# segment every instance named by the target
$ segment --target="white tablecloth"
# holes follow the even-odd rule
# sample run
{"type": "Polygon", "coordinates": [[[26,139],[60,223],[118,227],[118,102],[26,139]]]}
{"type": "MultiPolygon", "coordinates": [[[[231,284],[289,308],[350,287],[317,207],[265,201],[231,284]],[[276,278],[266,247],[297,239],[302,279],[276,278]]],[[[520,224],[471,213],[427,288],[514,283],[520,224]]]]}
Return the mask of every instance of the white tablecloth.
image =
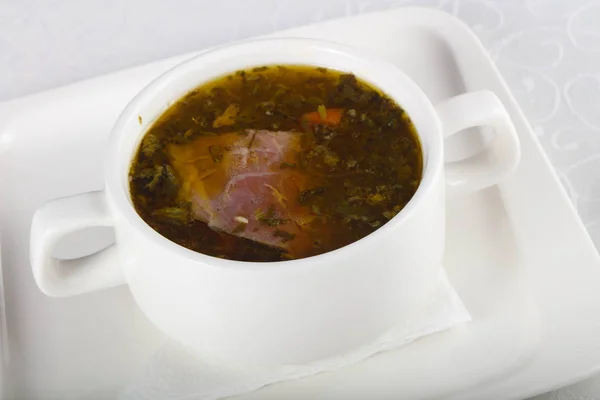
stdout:
{"type": "MultiPolygon", "coordinates": [[[[406,5],[418,5],[438,7],[458,16],[469,24],[490,51],[562,179],[596,245],[600,242],[600,0],[291,0],[92,0],[0,0],[0,101],[127,67],[237,39],[270,32],[335,17],[406,5]]],[[[600,399],[600,376],[536,399],[600,399]]]]}

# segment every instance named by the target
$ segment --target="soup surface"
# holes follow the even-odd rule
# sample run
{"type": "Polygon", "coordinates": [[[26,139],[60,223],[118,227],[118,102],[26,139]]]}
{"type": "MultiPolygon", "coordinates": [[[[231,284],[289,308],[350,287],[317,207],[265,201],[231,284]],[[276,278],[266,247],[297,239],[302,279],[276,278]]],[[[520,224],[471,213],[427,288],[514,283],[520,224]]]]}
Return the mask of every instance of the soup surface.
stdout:
{"type": "Polygon", "coordinates": [[[130,191],[134,206],[141,217],[161,235],[182,246],[211,256],[244,261],[276,261],[302,258],[327,252],[357,241],[376,230],[396,215],[414,195],[422,176],[422,151],[412,124],[402,109],[382,93],[351,74],[307,66],[263,66],[226,75],[196,88],[168,109],[145,134],[130,168],[130,191]]]}

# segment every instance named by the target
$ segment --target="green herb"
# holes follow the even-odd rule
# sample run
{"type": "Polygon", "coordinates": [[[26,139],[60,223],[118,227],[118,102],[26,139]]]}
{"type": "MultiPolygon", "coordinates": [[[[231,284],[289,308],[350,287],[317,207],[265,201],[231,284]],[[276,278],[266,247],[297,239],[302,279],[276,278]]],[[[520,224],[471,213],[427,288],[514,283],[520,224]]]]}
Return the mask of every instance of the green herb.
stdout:
{"type": "Polygon", "coordinates": [[[388,220],[393,218],[396,214],[395,212],[389,211],[384,211],[382,214],[384,217],[388,219],[388,220]]]}
{"type": "Polygon", "coordinates": [[[272,227],[288,223],[290,221],[287,219],[282,218],[266,217],[262,217],[257,220],[261,223],[272,227]]]}
{"type": "Polygon", "coordinates": [[[375,220],[368,223],[369,226],[373,228],[379,228],[382,224],[383,223],[379,220],[375,220]]]}
{"type": "Polygon", "coordinates": [[[168,180],[174,183],[178,183],[178,178],[177,178],[173,169],[171,165],[167,164],[163,166],[163,173],[167,179],[168,180]]]}
{"type": "Polygon", "coordinates": [[[341,203],[343,204],[338,204],[335,209],[337,213],[338,213],[351,220],[359,220],[362,218],[359,214],[362,210],[358,208],[345,204],[341,203]]]}
{"type": "Polygon", "coordinates": [[[325,155],[323,160],[325,163],[326,164],[330,166],[334,166],[338,164],[340,160],[341,159],[334,154],[329,153],[325,155]]]}
{"type": "Polygon", "coordinates": [[[327,116],[327,111],[326,107],[322,104],[321,104],[317,107],[317,111],[322,120],[326,120],[327,116]]]}
{"type": "Polygon", "coordinates": [[[152,215],[173,224],[178,225],[183,225],[187,224],[190,220],[190,216],[189,209],[184,207],[166,207],[154,211],[152,215]]]}
{"type": "MultiPolygon", "coordinates": [[[[154,168],[144,168],[139,171],[132,174],[132,178],[137,180],[138,179],[144,180],[153,178],[156,174],[156,169],[154,168]]],[[[160,173],[162,173],[162,170],[160,170],[160,173]]]]}
{"type": "Polygon", "coordinates": [[[142,124],[143,120],[142,122],[142,118],[139,114],[138,117],[138,121],[141,126],[142,124]]]}
{"type": "Polygon", "coordinates": [[[145,186],[151,191],[154,191],[163,178],[163,173],[164,169],[163,166],[157,165],[156,165],[153,172],[151,181],[145,186]]]}
{"type": "Polygon", "coordinates": [[[203,127],[206,127],[207,125],[207,120],[205,117],[199,116],[192,116],[191,119],[194,123],[203,127]]]}
{"type": "Polygon", "coordinates": [[[166,199],[172,200],[178,195],[180,187],[180,182],[173,169],[169,164],[163,165],[163,171],[162,175],[163,179],[160,185],[160,194],[166,199]]]}
{"type": "Polygon", "coordinates": [[[255,219],[258,221],[265,216],[265,215],[261,209],[256,209],[254,213],[255,219]]]}
{"type": "Polygon", "coordinates": [[[280,238],[283,243],[285,243],[289,241],[294,239],[296,236],[293,234],[289,233],[289,232],[278,229],[276,229],[273,234],[274,237],[280,238]]]}
{"type": "Polygon", "coordinates": [[[270,205],[266,213],[264,213],[259,209],[255,210],[255,219],[262,224],[270,226],[276,226],[288,223],[289,221],[288,219],[276,217],[275,212],[274,206],[270,205]]]}
{"type": "Polygon", "coordinates": [[[282,162],[280,166],[280,169],[295,169],[297,167],[295,163],[282,162]]]}
{"type": "Polygon", "coordinates": [[[370,204],[374,204],[373,205],[382,203],[383,202],[386,200],[386,197],[380,193],[376,193],[371,195],[367,198],[367,202],[370,204]]]}
{"type": "Polygon", "coordinates": [[[269,205],[269,206],[265,215],[268,218],[273,218],[275,215],[275,209],[273,205],[269,205]]]}
{"type": "Polygon", "coordinates": [[[222,147],[218,145],[211,145],[213,146],[209,146],[209,153],[213,162],[218,163],[222,161],[224,152],[223,151],[222,147]]]}
{"type": "Polygon", "coordinates": [[[147,157],[152,157],[153,154],[161,147],[158,139],[154,134],[150,133],[146,135],[142,141],[141,148],[142,153],[147,157]]]}
{"type": "Polygon", "coordinates": [[[301,205],[307,204],[306,203],[310,200],[311,200],[315,197],[323,195],[325,192],[325,187],[316,187],[314,188],[308,189],[301,192],[298,200],[301,205]]]}

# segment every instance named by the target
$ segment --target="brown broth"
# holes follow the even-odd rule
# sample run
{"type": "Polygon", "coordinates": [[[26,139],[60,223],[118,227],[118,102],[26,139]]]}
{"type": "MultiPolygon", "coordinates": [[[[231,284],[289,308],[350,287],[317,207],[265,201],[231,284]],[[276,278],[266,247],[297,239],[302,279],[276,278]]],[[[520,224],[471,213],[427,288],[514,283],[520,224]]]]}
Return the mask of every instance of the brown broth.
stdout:
{"type": "Polygon", "coordinates": [[[422,176],[422,151],[414,128],[405,112],[395,103],[375,88],[347,73],[306,66],[265,66],[237,72],[215,79],[193,90],[168,109],[146,133],[132,162],[130,173],[130,193],[137,212],[151,227],[168,239],[192,250],[216,257],[245,261],[278,261],[321,254],[347,245],[372,233],[401,211],[415,193],[422,176]],[[246,182],[249,193],[257,196],[244,196],[243,190],[231,185],[233,175],[246,182]],[[269,154],[271,165],[260,165],[260,154],[269,154]],[[261,185],[269,187],[274,197],[260,195],[264,189],[261,185]],[[259,151],[272,151],[265,146],[277,147],[278,154],[259,151]],[[259,181],[263,175],[276,181],[259,181]],[[241,204],[246,197],[252,204],[241,204]]]}

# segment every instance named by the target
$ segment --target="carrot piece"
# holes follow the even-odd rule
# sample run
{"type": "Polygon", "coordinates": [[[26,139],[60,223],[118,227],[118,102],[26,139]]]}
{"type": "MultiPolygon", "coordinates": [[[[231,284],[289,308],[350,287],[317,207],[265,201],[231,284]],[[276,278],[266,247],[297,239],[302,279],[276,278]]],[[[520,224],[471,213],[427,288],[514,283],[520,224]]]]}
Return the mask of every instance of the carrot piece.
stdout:
{"type": "Polygon", "coordinates": [[[328,109],[327,108],[325,113],[319,112],[317,111],[304,114],[301,118],[301,120],[313,124],[321,124],[334,126],[339,124],[343,115],[344,109],[338,108],[332,108],[328,109]],[[326,114],[324,116],[321,114],[326,114]]]}

